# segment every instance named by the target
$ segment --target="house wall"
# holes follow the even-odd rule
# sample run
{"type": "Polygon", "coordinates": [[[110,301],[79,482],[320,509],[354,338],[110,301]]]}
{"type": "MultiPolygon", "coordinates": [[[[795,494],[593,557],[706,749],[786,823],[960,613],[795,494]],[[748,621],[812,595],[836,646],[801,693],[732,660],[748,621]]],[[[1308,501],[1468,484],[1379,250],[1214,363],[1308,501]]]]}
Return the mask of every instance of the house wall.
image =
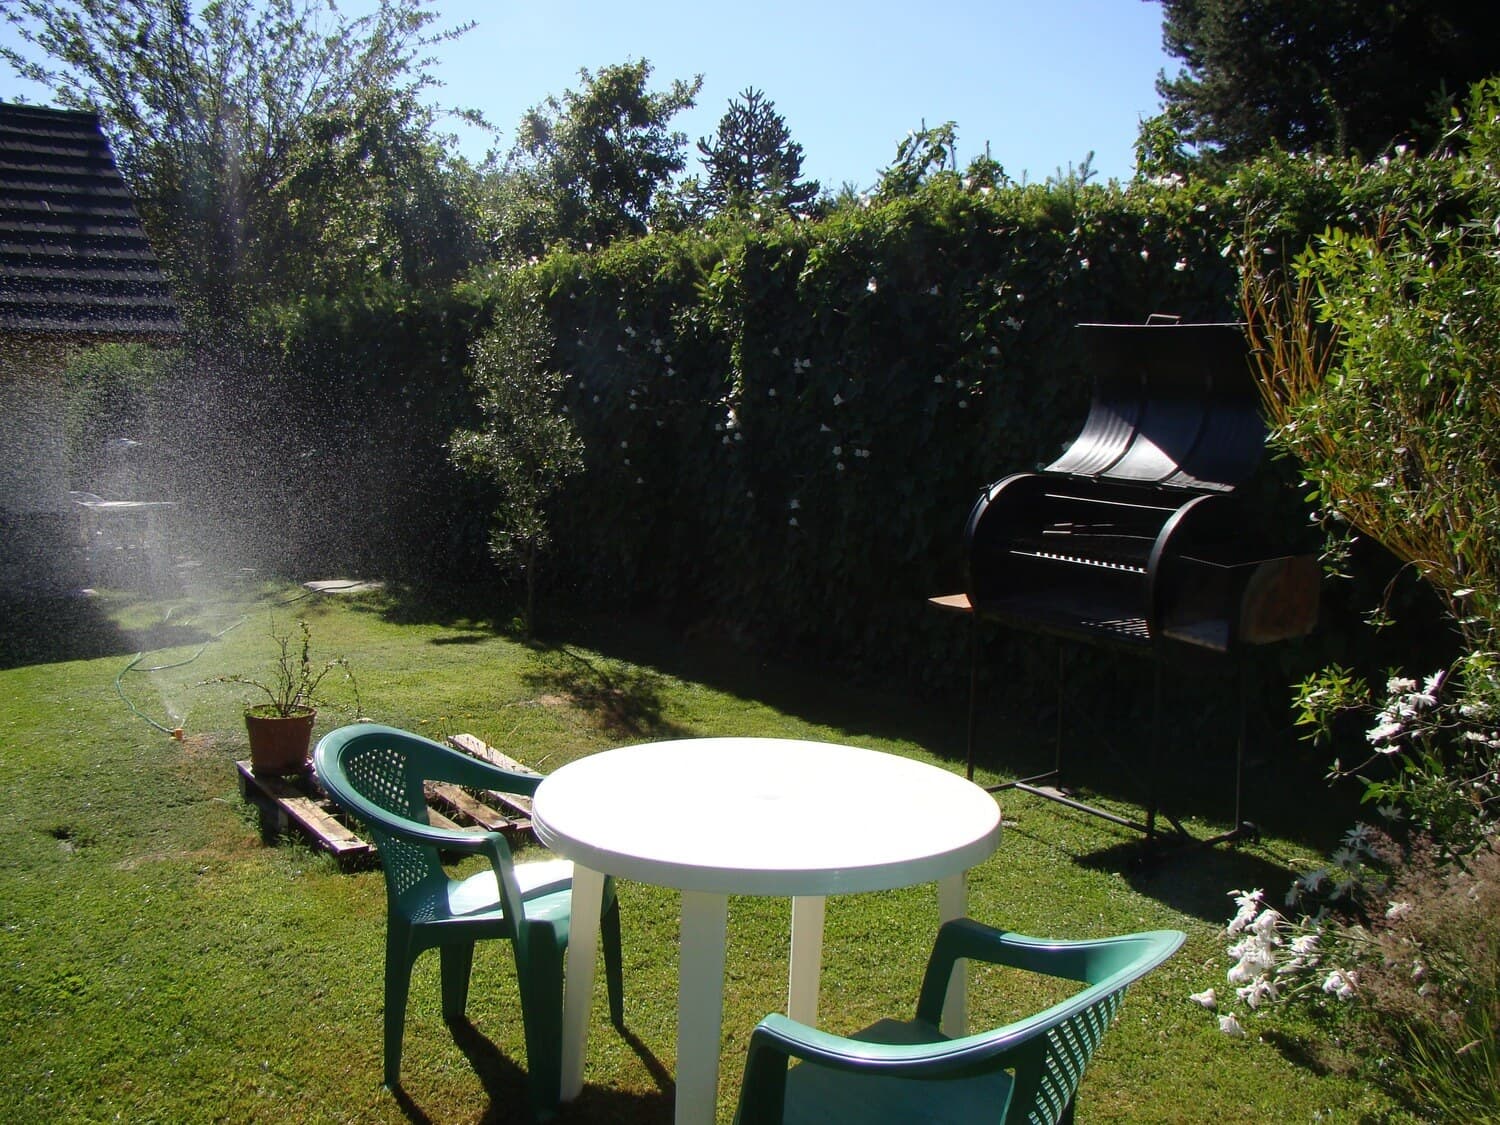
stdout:
{"type": "Polygon", "coordinates": [[[68,497],[65,452],[65,390],[61,374],[79,345],[43,339],[0,339],[0,530],[0,597],[23,593],[55,593],[81,585],[84,578],[78,519],[68,497]]]}
{"type": "Polygon", "coordinates": [[[65,392],[61,374],[73,349],[58,342],[0,342],[0,507],[13,513],[66,511],[68,505],[65,452],[65,392]]]}

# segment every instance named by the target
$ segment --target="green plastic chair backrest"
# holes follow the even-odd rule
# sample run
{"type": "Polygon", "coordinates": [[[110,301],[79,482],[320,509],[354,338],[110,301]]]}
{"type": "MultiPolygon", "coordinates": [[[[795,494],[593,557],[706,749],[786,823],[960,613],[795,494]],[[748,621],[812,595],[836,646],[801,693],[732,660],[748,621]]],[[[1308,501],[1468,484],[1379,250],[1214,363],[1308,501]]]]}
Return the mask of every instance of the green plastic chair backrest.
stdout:
{"type": "Polygon", "coordinates": [[[1001,933],[965,918],[944,924],[933,949],[918,1002],[918,1018],[938,1025],[950,972],[957,959],[966,957],[1083,983],[1088,987],[1039,1013],[995,1031],[967,1038],[982,1052],[987,1042],[1004,1043],[1005,1068],[1015,1077],[1006,1124],[1053,1125],[1061,1119],[1073,1099],[1089,1061],[1121,1007],[1128,986],[1169,958],[1186,939],[1181,931],[1152,931],[1086,942],[1054,942],[1001,933]]]}
{"type": "Polygon", "coordinates": [[[314,755],[316,773],[322,785],[336,801],[363,821],[373,836],[384,867],[389,897],[393,906],[423,899],[410,894],[416,887],[436,885],[447,879],[436,845],[407,839],[393,832],[409,826],[431,827],[423,781],[430,780],[523,793],[532,793],[541,778],[501,771],[466,754],[410,732],[376,724],[355,724],[332,732],[320,741],[314,755]]]}

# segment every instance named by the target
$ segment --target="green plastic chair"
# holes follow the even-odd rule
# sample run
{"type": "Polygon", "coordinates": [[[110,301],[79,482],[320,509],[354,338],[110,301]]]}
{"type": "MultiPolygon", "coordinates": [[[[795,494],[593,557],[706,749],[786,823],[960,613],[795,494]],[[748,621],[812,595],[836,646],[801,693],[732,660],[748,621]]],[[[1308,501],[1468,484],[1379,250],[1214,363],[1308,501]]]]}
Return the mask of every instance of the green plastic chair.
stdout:
{"type": "Polygon", "coordinates": [[[1091,941],[1047,941],[999,931],[965,918],[941,926],[922,984],[914,1021],[883,1020],[848,1038],[819,1031],[778,1014],[767,1016],[752,1033],[736,1121],[743,1125],[850,1122],[866,1125],[930,1122],[999,1122],[1005,1125],[1048,1125],[1072,1121],[1075,1094],[1086,1064],[1120,1006],[1127,986],[1171,956],[1186,938],[1180,931],[1156,931],[1091,941]],[[961,957],[1086,983],[1085,988],[1044,1011],[991,1031],[950,1040],[937,1029],[953,964],[961,957]]]}
{"type": "MultiPolygon", "coordinates": [[[[564,955],[569,936],[572,864],[564,859],[514,865],[507,841],[496,832],[431,827],[422,783],[428,780],[530,796],[543,778],[506,770],[415,734],[376,724],[356,724],[337,729],[320,740],[313,755],[317,777],[332,799],[368,826],[382,859],[388,895],[384,1027],[384,1082],[397,1089],[411,968],[421,951],[440,949],[442,1013],[449,1021],[464,1015],[475,942],[499,937],[512,941],[518,975],[532,1106],[539,1118],[550,1117],[558,1105],[561,1067],[561,1019],[564,955]],[[449,878],[439,859],[439,853],[482,854],[492,868],[459,881],[449,878]]],[[[623,1027],[622,976],[619,910],[612,882],[607,879],[600,922],[611,1018],[623,1027]]]]}

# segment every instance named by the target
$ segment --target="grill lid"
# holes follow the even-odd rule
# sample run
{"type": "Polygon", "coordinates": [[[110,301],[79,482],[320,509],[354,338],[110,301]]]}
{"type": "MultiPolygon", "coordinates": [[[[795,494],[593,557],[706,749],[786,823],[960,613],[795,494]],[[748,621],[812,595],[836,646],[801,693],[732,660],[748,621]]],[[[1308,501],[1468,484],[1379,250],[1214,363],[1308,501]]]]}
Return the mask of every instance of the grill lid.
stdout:
{"type": "Polygon", "coordinates": [[[1186,324],[1150,323],[1144,325],[1084,324],[1077,325],[1096,384],[1084,428],[1065,453],[1044,471],[1190,490],[1230,491],[1253,475],[1264,451],[1265,429],[1241,325],[1233,323],[1186,324]]]}

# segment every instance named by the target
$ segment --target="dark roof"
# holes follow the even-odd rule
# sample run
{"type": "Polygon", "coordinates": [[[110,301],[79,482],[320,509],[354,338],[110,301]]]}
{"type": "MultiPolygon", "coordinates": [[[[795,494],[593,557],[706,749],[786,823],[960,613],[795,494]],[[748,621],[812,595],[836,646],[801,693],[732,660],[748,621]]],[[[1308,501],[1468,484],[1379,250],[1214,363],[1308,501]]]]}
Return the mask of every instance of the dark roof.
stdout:
{"type": "Polygon", "coordinates": [[[138,339],[180,335],[182,327],[176,306],[94,113],[0,103],[0,333],[82,336],[98,339],[138,339]]]}

